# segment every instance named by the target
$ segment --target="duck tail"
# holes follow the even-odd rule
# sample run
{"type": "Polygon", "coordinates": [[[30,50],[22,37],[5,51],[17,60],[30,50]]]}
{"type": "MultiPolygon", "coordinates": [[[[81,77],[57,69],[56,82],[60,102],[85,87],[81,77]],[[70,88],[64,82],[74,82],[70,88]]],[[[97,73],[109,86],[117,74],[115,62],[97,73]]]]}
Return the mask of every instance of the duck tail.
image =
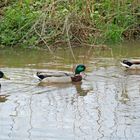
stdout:
{"type": "Polygon", "coordinates": [[[33,74],[33,77],[39,80],[41,80],[38,76],[37,74],[33,74]]]}
{"type": "Polygon", "coordinates": [[[127,60],[122,60],[124,61],[120,62],[122,66],[126,67],[127,68],[131,67],[133,64],[133,63],[127,60]]]}
{"type": "Polygon", "coordinates": [[[43,79],[47,76],[45,76],[39,72],[37,72],[36,75],[41,81],[43,79]]]}

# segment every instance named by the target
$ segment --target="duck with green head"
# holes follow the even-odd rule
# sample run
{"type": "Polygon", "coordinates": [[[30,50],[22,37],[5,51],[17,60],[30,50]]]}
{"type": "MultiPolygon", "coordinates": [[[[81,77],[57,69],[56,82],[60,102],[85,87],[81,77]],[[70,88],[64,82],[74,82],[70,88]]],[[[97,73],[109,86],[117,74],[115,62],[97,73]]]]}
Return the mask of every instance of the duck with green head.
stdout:
{"type": "Polygon", "coordinates": [[[76,65],[74,69],[74,73],[73,74],[62,72],[55,73],[51,73],[45,72],[47,73],[43,72],[37,72],[36,76],[39,78],[40,82],[45,83],[63,83],[74,82],[78,82],[82,81],[82,80],[84,76],[84,72],[86,68],[85,65],[81,64],[77,65],[76,65]]]}
{"type": "MultiPolygon", "coordinates": [[[[11,78],[6,77],[4,73],[1,71],[0,72],[0,78],[6,79],[9,80],[11,78]]],[[[1,89],[1,85],[0,83],[0,87],[1,89]]]]}

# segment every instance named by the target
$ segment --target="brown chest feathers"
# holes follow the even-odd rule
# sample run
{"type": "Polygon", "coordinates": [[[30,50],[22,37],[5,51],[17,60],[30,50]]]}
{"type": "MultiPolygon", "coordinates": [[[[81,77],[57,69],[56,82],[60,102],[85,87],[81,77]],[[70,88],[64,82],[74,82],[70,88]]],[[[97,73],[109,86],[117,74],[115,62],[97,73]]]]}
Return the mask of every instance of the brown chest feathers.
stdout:
{"type": "Polygon", "coordinates": [[[73,77],[71,77],[73,83],[74,82],[80,82],[82,80],[82,76],[80,75],[76,75],[73,77]]]}

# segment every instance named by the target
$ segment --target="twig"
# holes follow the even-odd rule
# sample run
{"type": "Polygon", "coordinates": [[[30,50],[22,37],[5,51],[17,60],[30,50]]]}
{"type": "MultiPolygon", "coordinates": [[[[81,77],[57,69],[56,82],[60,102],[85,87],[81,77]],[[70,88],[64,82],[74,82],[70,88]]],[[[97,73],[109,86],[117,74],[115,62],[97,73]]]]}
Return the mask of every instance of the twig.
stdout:
{"type": "Polygon", "coordinates": [[[70,15],[68,15],[65,20],[64,28],[66,31],[67,38],[68,44],[69,47],[73,57],[76,63],[76,59],[74,54],[72,48],[69,35],[70,25],[70,23],[68,26],[68,20],[70,15]]]}
{"type": "Polygon", "coordinates": [[[34,28],[35,32],[46,45],[51,54],[54,55],[53,51],[51,50],[47,43],[38,32],[36,29],[35,25],[34,28]]]}

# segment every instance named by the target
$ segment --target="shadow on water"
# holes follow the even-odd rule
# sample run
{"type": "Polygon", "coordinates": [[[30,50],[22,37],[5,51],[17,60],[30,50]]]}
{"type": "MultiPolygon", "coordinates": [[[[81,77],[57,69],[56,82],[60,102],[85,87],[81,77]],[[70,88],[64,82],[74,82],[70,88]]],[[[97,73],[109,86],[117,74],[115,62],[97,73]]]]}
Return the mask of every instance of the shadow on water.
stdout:
{"type": "Polygon", "coordinates": [[[32,140],[42,140],[46,139],[61,140],[109,140],[107,139],[116,140],[126,140],[139,139],[140,137],[140,77],[139,73],[127,71],[124,71],[121,67],[119,61],[125,58],[129,58],[136,57],[140,59],[139,54],[140,50],[139,45],[133,44],[133,48],[128,46],[126,47],[116,47],[102,51],[102,50],[74,48],[74,52],[77,62],[73,60],[70,51],[58,50],[57,54],[57,58],[52,56],[46,52],[42,51],[28,50],[0,50],[1,61],[0,65],[2,70],[12,79],[8,81],[0,79],[1,84],[0,105],[0,139],[12,139],[17,140],[21,139],[32,140]],[[82,82],[78,83],[40,85],[38,80],[32,76],[38,71],[61,71],[70,72],[72,68],[72,65],[77,63],[82,63],[86,64],[87,68],[86,72],[87,76],[82,82]]]}

